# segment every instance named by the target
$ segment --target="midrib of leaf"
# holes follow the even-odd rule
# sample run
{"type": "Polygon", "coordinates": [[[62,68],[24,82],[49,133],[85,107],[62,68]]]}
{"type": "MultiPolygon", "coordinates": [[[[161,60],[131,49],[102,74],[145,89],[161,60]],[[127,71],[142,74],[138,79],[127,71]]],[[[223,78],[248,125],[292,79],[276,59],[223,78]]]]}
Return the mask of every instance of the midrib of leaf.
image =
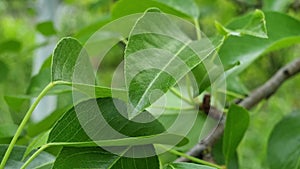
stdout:
{"type": "Polygon", "coordinates": [[[171,164],[169,166],[173,169],[177,169],[171,164]]]}
{"type": "Polygon", "coordinates": [[[118,156],[112,163],[108,168],[109,169],[111,169],[121,158],[131,147],[132,146],[128,146],[124,151],[124,153],[123,151],[121,155],[118,155],[118,156]]]}
{"type": "Polygon", "coordinates": [[[187,42],[186,43],[186,44],[182,46],[170,60],[162,69],[155,77],[148,86],[143,94],[136,107],[134,108],[133,113],[132,112],[129,116],[131,120],[133,118],[141,111],[140,109],[142,101],[145,99],[146,95],[149,91],[152,86],[159,77],[163,71],[167,70],[166,69],[179,54],[193,41],[189,41],[187,42]]]}

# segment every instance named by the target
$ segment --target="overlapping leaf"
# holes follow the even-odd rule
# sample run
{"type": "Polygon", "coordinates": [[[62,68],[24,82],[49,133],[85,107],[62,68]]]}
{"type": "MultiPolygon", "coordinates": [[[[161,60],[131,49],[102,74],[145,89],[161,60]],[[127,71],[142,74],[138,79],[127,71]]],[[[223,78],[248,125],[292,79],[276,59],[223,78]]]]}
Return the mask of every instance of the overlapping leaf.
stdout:
{"type": "MultiPolygon", "coordinates": [[[[224,65],[230,65],[234,64],[239,61],[241,63],[232,69],[228,71],[228,74],[236,74],[242,71],[248,66],[256,59],[264,53],[294,44],[300,42],[300,22],[297,20],[287,15],[281,13],[271,12],[265,12],[266,27],[268,32],[268,39],[263,39],[247,35],[240,37],[230,36],[224,43],[221,48],[219,52],[220,58],[224,65]],[[283,24],[277,24],[279,23],[285,23],[283,24]]],[[[233,30],[243,27],[251,19],[251,15],[247,15],[234,20],[226,27],[233,30]]]]}
{"type": "Polygon", "coordinates": [[[214,48],[208,39],[204,38],[198,41],[194,41],[189,36],[181,27],[189,28],[195,32],[194,26],[164,15],[155,10],[148,10],[137,22],[130,35],[129,41],[125,53],[125,72],[126,84],[128,88],[129,98],[134,109],[130,112],[133,117],[151,104],[151,101],[155,101],[161,96],[180,79],[203,61],[207,56],[213,52],[214,48]]]}
{"type": "Polygon", "coordinates": [[[198,18],[199,16],[199,10],[196,3],[192,0],[175,0],[177,1],[171,0],[123,0],[116,3],[113,9],[112,15],[116,18],[117,18],[131,14],[136,13],[142,13],[149,8],[153,7],[157,7],[158,8],[164,12],[180,16],[187,16],[191,18],[198,18]],[[131,5],[134,4],[136,5],[131,5]]]}
{"type": "MultiPolygon", "coordinates": [[[[5,169],[17,169],[21,167],[25,162],[28,159],[23,160],[23,155],[26,149],[26,147],[22,146],[15,146],[5,167],[5,169]]],[[[48,153],[44,152],[43,152],[37,156],[28,166],[28,168],[35,169],[40,169],[44,166],[53,163],[55,158],[54,156],[48,153]]],[[[1,161],[8,146],[6,145],[0,145],[0,161],[1,161]]]]}
{"type": "Polygon", "coordinates": [[[145,146],[140,146],[128,148],[121,148],[117,151],[124,156],[119,156],[110,152],[104,150],[99,147],[95,148],[95,147],[76,148],[72,147],[67,147],[62,150],[58,156],[54,164],[53,169],[78,168],[94,168],[117,169],[139,169],[143,168],[154,169],[159,169],[159,161],[157,156],[153,155],[155,152],[153,145],[147,145],[145,146]]]}

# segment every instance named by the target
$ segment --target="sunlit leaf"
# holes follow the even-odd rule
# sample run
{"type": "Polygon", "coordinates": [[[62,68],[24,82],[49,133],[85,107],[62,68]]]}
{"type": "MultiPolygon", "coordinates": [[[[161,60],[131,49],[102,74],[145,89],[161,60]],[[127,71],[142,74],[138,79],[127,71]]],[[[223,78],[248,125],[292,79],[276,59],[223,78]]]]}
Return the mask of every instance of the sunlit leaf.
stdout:
{"type": "Polygon", "coordinates": [[[134,109],[130,112],[131,116],[135,116],[141,111],[168,91],[168,89],[198,65],[212,53],[214,49],[209,40],[205,38],[194,42],[189,36],[180,26],[193,29],[194,31],[194,26],[184,23],[180,25],[180,21],[172,20],[175,18],[171,18],[154,10],[152,10],[145,13],[137,22],[130,35],[129,41],[125,53],[125,77],[129,92],[129,98],[134,109]],[[176,24],[177,21],[179,25],[176,24]]]}

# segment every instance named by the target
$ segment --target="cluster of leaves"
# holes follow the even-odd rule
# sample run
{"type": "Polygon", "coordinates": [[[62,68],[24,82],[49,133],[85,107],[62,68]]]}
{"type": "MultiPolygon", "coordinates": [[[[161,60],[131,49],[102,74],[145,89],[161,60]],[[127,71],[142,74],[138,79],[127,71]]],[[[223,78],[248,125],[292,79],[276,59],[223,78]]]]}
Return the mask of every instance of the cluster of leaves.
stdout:
{"type": "MultiPolygon", "coordinates": [[[[167,129],[170,124],[177,116],[177,111],[173,110],[173,116],[165,112],[159,119],[155,119],[151,113],[145,109],[152,104],[147,101],[152,91],[159,89],[167,94],[179,80],[190,72],[186,72],[177,79],[172,79],[161,70],[154,70],[143,72],[137,76],[129,86],[128,97],[137,109],[134,113],[130,114],[126,101],[123,99],[124,91],[103,86],[80,83],[75,83],[73,75],[77,67],[76,62],[84,49],[80,42],[84,43],[90,35],[106,23],[127,15],[139,12],[146,12],[133,25],[131,32],[138,28],[140,23],[148,13],[157,12],[148,8],[155,7],[166,13],[178,16],[194,23],[199,29],[199,10],[193,0],[123,0],[115,3],[112,13],[112,17],[93,26],[87,28],[75,35],[75,38],[63,38],[57,45],[52,55],[45,62],[37,75],[33,77],[26,96],[6,96],[6,101],[12,110],[17,110],[21,108],[23,103],[36,96],[35,101],[27,112],[18,129],[13,125],[0,126],[0,138],[7,138],[14,137],[10,145],[0,145],[0,151],[1,167],[10,168],[112,168],[149,168],[182,169],[187,168],[204,169],[219,168],[238,168],[238,156],[236,150],[248,126],[249,116],[246,110],[234,104],[231,105],[227,113],[226,124],[224,135],[220,143],[213,147],[213,152],[217,165],[202,160],[189,157],[192,161],[201,164],[181,163],[172,163],[180,155],[185,156],[182,152],[186,151],[197,143],[202,126],[198,125],[193,127],[187,137],[168,133],[167,129]],[[71,101],[60,107],[39,123],[27,124],[33,111],[41,99],[46,95],[72,95],[73,90],[86,94],[91,99],[80,102],[73,106],[71,101]],[[91,120],[100,113],[104,119],[95,119],[95,123],[87,121],[84,127],[78,116],[85,115],[91,120]],[[20,136],[30,137],[28,146],[14,146],[20,136]],[[114,136],[110,135],[108,128],[112,128],[122,134],[114,136]],[[140,118],[154,119],[147,123],[136,122],[140,118]],[[156,155],[160,149],[165,149],[169,152],[160,155],[156,155]],[[145,153],[139,158],[133,158],[132,155],[141,153],[145,153]],[[112,98],[112,92],[119,94],[120,98],[112,98]],[[117,154],[107,151],[117,147],[117,154]],[[166,145],[173,145],[177,146],[169,150],[166,145]],[[92,139],[88,132],[94,133],[92,139]],[[22,133],[26,126],[26,134],[22,133]],[[92,129],[87,132],[84,128],[92,129]],[[118,108],[115,107],[117,101],[118,108]],[[80,114],[75,113],[79,110],[80,114]]],[[[226,69],[226,76],[228,84],[227,90],[246,95],[248,92],[240,81],[237,75],[244,70],[260,56],[265,53],[297,43],[300,38],[300,21],[281,13],[256,11],[252,12],[234,20],[225,27],[216,21],[216,27],[220,34],[216,38],[222,37],[215,49],[218,53],[221,61],[226,69]]],[[[299,132],[299,114],[294,114],[282,120],[275,128],[269,140],[268,157],[270,168],[275,169],[299,168],[299,132]],[[286,149],[282,149],[287,142],[290,146],[286,149]]],[[[130,35],[124,53],[125,67],[130,68],[130,53],[149,48],[163,49],[162,43],[167,43],[173,40],[149,34],[130,35]],[[140,44],[140,40],[152,42],[144,45],[140,44]]],[[[199,87],[195,93],[200,96],[211,84],[207,76],[209,70],[205,70],[201,60],[193,59],[194,54],[184,50],[174,56],[187,61],[195,77],[199,87]]],[[[52,23],[47,22],[37,25],[38,30],[46,37],[56,33],[52,23]]],[[[196,123],[207,119],[201,111],[197,116],[196,123]]],[[[185,48],[185,44],[177,43],[176,49],[185,48]]],[[[90,81],[85,73],[78,78],[90,81]]],[[[201,36],[196,30],[197,39],[201,36]]],[[[196,105],[191,98],[192,106],[196,105]]],[[[174,54],[178,52],[170,50],[174,54]]],[[[178,74],[183,73],[176,70],[178,74]]],[[[155,100],[160,99],[158,95],[155,100]]]]}

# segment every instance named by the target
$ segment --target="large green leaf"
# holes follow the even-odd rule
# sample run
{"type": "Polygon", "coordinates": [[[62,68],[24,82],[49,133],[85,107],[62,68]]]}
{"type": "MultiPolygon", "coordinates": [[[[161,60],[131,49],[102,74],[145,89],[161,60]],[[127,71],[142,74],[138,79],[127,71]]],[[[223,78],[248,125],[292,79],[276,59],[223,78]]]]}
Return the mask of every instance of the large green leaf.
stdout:
{"type": "Polygon", "coordinates": [[[129,96],[130,101],[134,109],[130,112],[132,117],[136,115],[168,91],[168,89],[181,79],[185,75],[198,65],[212,53],[214,49],[207,37],[197,41],[193,41],[194,36],[190,37],[181,27],[185,27],[185,29],[195,31],[194,26],[183,21],[172,18],[153,10],[149,10],[139,19],[131,32],[125,53],[125,74],[126,84],[128,88],[129,96]]]}
{"type": "Polygon", "coordinates": [[[146,111],[130,121],[125,117],[127,109],[126,104],[120,100],[109,98],[100,98],[96,100],[93,99],[80,103],[65,113],[63,117],[57,122],[51,131],[49,136],[48,143],[65,142],[73,142],[68,145],[89,146],[94,145],[107,146],[113,146],[143,144],[157,143],[164,144],[183,145],[187,143],[187,141],[184,137],[172,134],[164,133],[165,129],[153,116],[146,111]],[[135,122],[138,120],[148,120],[145,122],[135,122]]]}
{"type": "Polygon", "coordinates": [[[98,99],[93,99],[86,101],[80,103],[73,108],[68,111],[64,115],[57,123],[52,130],[49,137],[49,142],[70,142],[91,141],[90,137],[86,133],[94,135],[93,139],[96,140],[110,139],[121,138],[123,134],[127,136],[144,136],[162,133],[165,130],[164,127],[147,112],[146,111],[141,114],[136,119],[141,118],[139,119],[152,120],[148,123],[141,123],[133,121],[128,120],[126,117],[127,105],[122,101],[117,99],[107,98],[100,98],[98,99]],[[84,124],[83,126],[80,124],[84,124]]]}
{"type": "Polygon", "coordinates": [[[204,166],[206,165],[201,165],[190,163],[171,163],[173,164],[169,164],[164,167],[164,169],[215,169],[214,167],[204,166]]]}
{"type": "Polygon", "coordinates": [[[119,153],[124,156],[119,156],[104,150],[99,147],[97,148],[93,147],[91,148],[87,147],[83,148],[73,148],[75,147],[70,148],[68,147],[64,148],[58,156],[54,164],[53,169],[78,168],[88,168],[123,169],[140,169],[144,168],[153,169],[159,169],[159,161],[157,156],[153,155],[155,151],[152,145],[148,145],[144,146],[139,146],[128,148],[120,148],[119,153]],[[153,156],[147,156],[148,154],[153,156]]]}
{"type": "MultiPolygon", "coordinates": [[[[246,35],[241,37],[230,36],[224,43],[219,52],[220,58],[224,65],[230,65],[234,64],[239,61],[241,63],[232,69],[228,71],[228,74],[237,73],[241,72],[243,70],[248,66],[256,59],[264,53],[300,42],[300,22],[297,20],[287,15],[281,13],[271,12],[265,12],[266,25],[268,32],[268,39],[263,39],[251,36],[246,35]]],[[[232,30],[237,29],[241,27],[247,23],[251,19],[251,15],[246,15],[231,22],[227,27],[232,30]]]]}
{"type": "Polygon", "coordinates": [[[293,2],[293,0],[263,0],[263,9],[267,11],[272,11],[285,12],[289,4],[293,2]]]}
{"type": "Polygon", "coordinates": [[[135,13],[142,13],[147,9],[152,7],[156,7],[163,11],[164,12],[180,16],[187,16],[191,18],[198,18],[199,14],[199,10],[196,3],[192,0],[122,0],[118,2],[117,2],[114,7],[112,13],[113,17],[117,18],[135,13]]]}
{"type": "MultiPolygon", "coordinates": [[[[23,155],[26,149],[26,147],[22,146],[14,146],[12,153],[5,167],[5,169],[17,169],[21,167],[28,158],[22,161],[23,155]]],[[[27,168],[33,169],[37,169],[44,165],[48,164],[53,162],[55,158],[54,156],[48,153],[44,152],[42,152],[29,164],[27,168]]],[[[1,161],[8,146],[6,145],[0,145],[0,161],[1,161]]]]}
{"type": "Polygon", "coordinates": [[[271,169],[300,169],[300,134],[299,136],[300,130],[300,115],[299,111],[297,111],[289,115],[281,120],[274,128],[269,139],[268,144],[268,150],[267,157],[270,168],[271,169]]]}
{"type": "Polygon", "coordinates": [[[229,109],[228,114],[226,119],[226,123],[224,132],[223,145],[223,153],[225,157],[225,162],[227,166],[232,158],[233,158],[237,148],[244,135],[245,132],[248,127],[249,121],[249,116],[247,111],[243,108],[236,105],[232,105],[229,109]]]}

